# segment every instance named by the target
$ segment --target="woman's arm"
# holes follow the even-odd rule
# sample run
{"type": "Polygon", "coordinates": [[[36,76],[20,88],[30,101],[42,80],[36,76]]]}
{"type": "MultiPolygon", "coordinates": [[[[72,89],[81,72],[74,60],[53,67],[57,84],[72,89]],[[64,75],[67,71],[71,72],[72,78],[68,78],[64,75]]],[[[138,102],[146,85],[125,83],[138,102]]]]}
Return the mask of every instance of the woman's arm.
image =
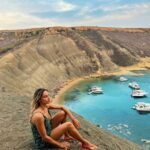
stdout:
{"type": "Polygon", "coordinates": [[[79,122],[72,114],[69,110],[68,108],[67,110],[67,108],[63,106],[62,109],[65,113],[66,112],[72,121],[75,127],[78,129],[80,128],[80,123],[79,122]]]}
{"type": "Polygon", "coordinates": [[[49,105],[48,103],[47,107],[50,109],[59,109],[64,111],[69,117],[72,121],[76,128],[80,128],[80,123],[79,122],[72,114],[69,110],[70,109],[68,109],[62,105],[58,105],[50,103],[49,105]]]}

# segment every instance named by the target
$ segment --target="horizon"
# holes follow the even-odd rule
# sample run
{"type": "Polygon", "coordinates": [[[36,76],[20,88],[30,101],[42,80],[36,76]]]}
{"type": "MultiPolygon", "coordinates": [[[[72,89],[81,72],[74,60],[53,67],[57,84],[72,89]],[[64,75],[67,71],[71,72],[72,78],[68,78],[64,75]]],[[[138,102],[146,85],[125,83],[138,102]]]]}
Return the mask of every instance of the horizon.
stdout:
{"type": "Polygon", "coordinates": [[[107,30],[105,31],[109,30],[113,30],[112,31],[116,30],[121,31],[129,31],[127,30],[131,31],[129,30],[137,31],[146,30],[150,30],[150,27],[136,27],[138,28],[132,27],[109,27],[93,26],[51,26],[47,27],[41,26],[43,27],[37,27],[25,28],[9,29],[0,29],[0,31],[9,32],[14,31],[18,32],[17,31],[21,32],[19,31],[28,31],[44,29],[48,29],[52,28],[58,30],[56,29],[67,28],[65,29],[74,28],[78,28],[76,29],[81,28],[88,28],[86,29],[91,28],[89,29],[93,28],[93,30],[107,30]]]}
{"type": "Polygon", "coordinates": [[[1,23],[0,26],[0,30],[9,30],[24,29],[54,27],[74,27],[87,26],[115,28],[150,28],[150,4],[149,0],[124,0],[126,1],[120,0],[92,0],[94,1],[88,0],[87,1],[81,0],[72,1],[70,0],[31,0],[33,1],[25,0],[27,1],[19,0],[21,1],[13,0],[9,0],[5,1],[2,1],[0,7],[0,19],[1,23]]]}

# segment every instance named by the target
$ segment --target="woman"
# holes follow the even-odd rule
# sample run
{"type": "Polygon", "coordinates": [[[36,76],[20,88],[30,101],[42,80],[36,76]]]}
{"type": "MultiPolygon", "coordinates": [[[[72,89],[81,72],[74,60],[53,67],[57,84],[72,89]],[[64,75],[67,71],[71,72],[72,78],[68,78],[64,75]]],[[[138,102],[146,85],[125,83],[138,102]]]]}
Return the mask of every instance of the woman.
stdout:
{"type": "Polygon", "coordinates": [[[52,104],[52,101],[50,97],[47,89],[46,89],[41,88],[36,90],[33,97],[31,115],[30,121],[31,123],[31,127],[33,135],[34,140],[37,147],[38,148],[52,147],[51,146],[51,145],[55,145],[56,146],[64,149],[68,149],[71,145],[67,142],[64,142],[68,139],[75,139],[82,143],[81,144],[82,148],[87,148],[85,149],[93,150],[97,149],[97,146],[96,146],[81,136],[77,129],[80,128],[80,124],[76,118],[72,115],[70,111],[63,106],[62,105],[58,105],[52,104]],[[62,110],[59,112],[54,116],[51,115],[49,110],[52,109],[57,109],[62,110]],[[66,122],[67,115],[72,120],[72,124],[71,122],[66,122]],[[64,136],[64,140],[62,143],[60,140],[61,137],[64,136]]]}

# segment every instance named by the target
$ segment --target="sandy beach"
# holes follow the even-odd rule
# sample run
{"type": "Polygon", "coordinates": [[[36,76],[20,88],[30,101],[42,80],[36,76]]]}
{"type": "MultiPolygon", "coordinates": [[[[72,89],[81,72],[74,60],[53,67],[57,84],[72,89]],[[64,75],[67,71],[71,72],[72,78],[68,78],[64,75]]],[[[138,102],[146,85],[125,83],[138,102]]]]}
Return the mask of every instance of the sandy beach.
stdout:
{"type": "Polygon", "coordinates": [[[150,58],[143,58],[145,59],[141,59],[141,61],[137,64],[132,66],[126,67],[121,67],[120,66],[119,71],[115,72],[102,72],[104,73],[99,72],[99,71],[93,74],[91,74],[88,76],[78,78],[74,78],[70,80],[67,81],[61,85],[57,94],[56,94],[54,99],[53,100],[54,103],[61,103],[61,99],[66,91],[67,91],[71,88],[75,86],[77,84],[83,81],[90,80],[92,78],[97,78],[107,76],[115,76],[128,75],[126,74],[130,75],[139,76],[144,74],[138,74],[131,71],[144,70],[148,70],[150,67],[150,58]]]}

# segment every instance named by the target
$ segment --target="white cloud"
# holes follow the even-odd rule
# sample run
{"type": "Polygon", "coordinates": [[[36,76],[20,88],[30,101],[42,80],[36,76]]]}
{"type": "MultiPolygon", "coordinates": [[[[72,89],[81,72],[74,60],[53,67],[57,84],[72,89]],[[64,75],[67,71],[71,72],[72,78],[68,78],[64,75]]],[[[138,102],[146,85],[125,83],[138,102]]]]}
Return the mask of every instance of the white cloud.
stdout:
{"type": "Polygon", "coordinates": [[[1,21],[0,27],[1,31],[3,29],[9,29],[24,28],[37,27],[41,27],[54,26],[61,25],[61,23],[54,18],[49,18],[51,19],[45,18],[41,18],[37,16],[33,15],[33,13],[50,12],[65,12],[70,11],[75,9],[75,5],[73,5],[69,3],[67,3],[62,0],[46,0],[48,1],[41,0],[31,0],[33,1],[27,0],[23,3],[22,0],[18,1],[19,0],[8,0],[6,1],[2,1],[0,7],[0,23],[1,21]]]}
{"type": "Polygon", "coordinates": [[[49,11],[50,12],[65,12],[74,10],[76,7],[77,6],[70,3],[68,3],[63,0],[31,0],[33,1],[29,0],[24,1],[22,0],[8,0],[6,1],[2,1],[0,7],[0,12],[5,12],[10,10],[11,11],[16,11],[28,13],[39,12],[45,12],[49,11]]]}
{"type": "Polygon", "coordinates": [[[76,14],[78,16],[84,16],[88,15],[91,11],[89,10],[91,10],[90,6],[84,6],[81,8],[80,9],[76,14]]]}
{"type": "Polygon", "coordinates": [[[99,9],[100,9],[107,12],[108,11],[125,11],[123,10],[128,11],[135,9],[138,10],[142,9],[146,9],[150,7],[150,3],[142,3],[140,4],[134,4],[130,5],[132,4],[128,5],[130,4],[118,5],[116,5],[112,6],[114,5],[99,7],[99,9]]]}
{"type": "Polygon", "coordinates": [[[63,0],[49,0],[45,1],[41,0],[37,0],[39,1],[35,3],[33,0],[32,4],[30,0],[28,3],[27,3],[29,7],[29,9],[28,7],[29,12],[66,12],[71,11],[75,9],[76,9],[76,5],[74,5],[70,3],[68,3],[63,0]],[[32,9],[30,8],[33,7],[32,9]]]}
{"type": "Polygon", "coordinates": [[[3,29],[9,29],[9,28],[14,29],[27,28],[40,27],[55,26],[59,24],[55,21],[57,20],[51,19],[43,19],[27,14],[20,13],[16,12],[9,12],[7,13],[1,13],[0,16],[0,23],[1,21],[0,27],[1,31],[3,29]]]}
{"type": "Polygon", "coordinates": [[[75,9],[77,7],[75,5],[68,3],[67,3],[62,0],[60,0],[56,2],[55,5],[55,11],[60,12],[70,11],[75,9]]]}
{"type": "MultiPolygon", "coordinates": [[[[84,6],[80,6],[74,5],[70,3],[65,2],[65,0],[25,0],[24,3],[20,0],[21,1],[15,0],[8,0],[6,1],[2,1],[0,7],[0,29],[6,29],[27,28],[36,27],[59,26],[84,26],[88,25],[95,26],[100,26],[131,27],[138,26],[147,27],[150,23],[150,3],[146,3],[125,5],[118,5],[120,4],[115,5],[115,3],[110,3],[113,1],[111,0],[106,0],[110,2],[108,5],[99,6],[91,5],[88,3],[84,6]],[[61,14],[61,12],[65,12],[68,13],[74,9],[74,13],[72,17],[64,18],[66,17],[61,16],[61,18],[57,16],[45,19],[47,18],[41,18],[35,15],[38,13],[51,12],[55,15],[56,12],[61,14]],[[103,14],[101,14],[101,10],[103,10],[103,14]],[[99,16],[97,15],[100,14],[99,16]]],[[[120,0],[115,0],[115,2],[119,1],[120,0]]],[[[102,1],[104,0],[100,0],[98,1],[102,1]]]]}
{"type": "MultiPolygon", "coordinates": [[[[139,5],[134,5],[134,8],[133,6],[128,9],[122,9],[122,11],[113,12],[106,15],[101,16],[97,17],[99,16],[82,15],[84,16],[81,20],[81,18],[78,20],[74,20],[75,24],[71,24],[72,26],[76,25],[80,26],[81,25],[100,26],[123,27],[149,27],[150,23],[150,11],[149,13],[150,8],[150,4],[143,4],[139,5]]],[[[72,22],[74,21],[69,21],[72,22]]],[[[68,23],[69,25],[69,22],[68,23]]]]}

